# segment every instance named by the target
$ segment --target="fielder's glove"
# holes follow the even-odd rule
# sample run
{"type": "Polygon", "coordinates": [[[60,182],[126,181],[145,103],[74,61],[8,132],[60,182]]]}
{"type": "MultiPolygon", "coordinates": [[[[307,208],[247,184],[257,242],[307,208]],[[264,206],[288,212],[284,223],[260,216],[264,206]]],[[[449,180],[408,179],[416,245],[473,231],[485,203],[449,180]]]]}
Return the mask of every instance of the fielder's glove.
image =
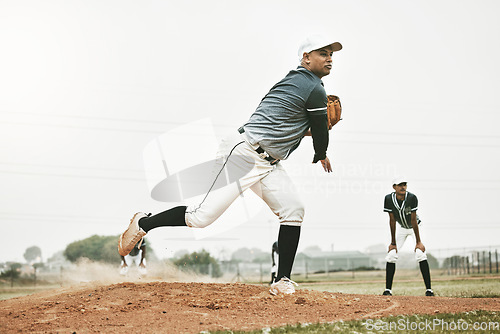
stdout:
{"type": "Polygon", "coordinates": [[[341,120],[341,115],[342,109],[340,101],[338,96],[332,95],[327,95],[328,102],[327,105],[328,123],[328,127],[329,131],[335,124],[341,120]]]}

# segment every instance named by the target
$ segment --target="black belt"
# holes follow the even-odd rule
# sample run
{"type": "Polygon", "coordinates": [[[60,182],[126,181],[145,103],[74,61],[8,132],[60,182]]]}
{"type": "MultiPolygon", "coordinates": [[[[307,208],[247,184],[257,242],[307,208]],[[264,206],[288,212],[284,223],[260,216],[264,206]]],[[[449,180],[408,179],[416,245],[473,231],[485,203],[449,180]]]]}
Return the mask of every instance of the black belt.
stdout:
{"type": "MultiPolygon", "coordinates": [[[[279,162],[280,160],[272,157],[261,147],[259,146],[255,151],[259,154],[264,155],[263,158],[268,161],[269,161],[271,165],[273,165],[279,162]]],[[[245,132],[244,128],[242,127],[241,126],[238,130],[239,133],[242,134],[245,132]]]]}

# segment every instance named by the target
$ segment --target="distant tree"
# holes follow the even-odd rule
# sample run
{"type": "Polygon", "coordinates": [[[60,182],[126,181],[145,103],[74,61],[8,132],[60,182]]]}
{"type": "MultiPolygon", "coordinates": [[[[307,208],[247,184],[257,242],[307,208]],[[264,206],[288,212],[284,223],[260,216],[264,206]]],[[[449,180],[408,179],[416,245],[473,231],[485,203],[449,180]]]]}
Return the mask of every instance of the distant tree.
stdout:
{"type": "Polygon", "coordinates": [[[258,259],[262,259],[267,257],[270,262],[271,256],[271,247],[270,247],[268,252],[264,252],[261,250],[257,248],[247,249],[249,248],[242,248],[238,249],[232,253],[231,258],[232,261],[241,262],[262,262],[258,259]]]}
{"type": "Polygon", "coordinates": [[[41,261],[41,257],[42,253],[40,248],[37,246],[31,246],[26,249],[24,254],[23,256],[27,262],[32,263],[30,262],[39,261],[37,262],[41,261]]]}
{"type": "Polygon", "coordinates": [[[174,258],[179,258],[187,254],[189,254],[189,251],[185,249],[183,249],[176,251],[174,254],[174,258]]]}
{"type": "Polygon", "coordinates": [[[231,256],[231,261],[242,262],[251,262],[252,258],[252,255],[250,249],[243,247],[244,248],[240,248],[233,252],[231,256]]]}
{"type": "Polygon", "coordinates": [[[20,269],[22,266],[22,264],[15,262],[17,263],[10,263],[9,265],[9,269],[0,274],[0,278],[6,278],[15,279],[19,277],[21,272],[20,269]]]}
{"type": "MultiPolygon", "coordinates": [[[[87,258],[94,261],[109,263],[116,263],[122,261],[117,249],[117,245],[119,236],[105,236],[93,235],[91,237],[71,243],[66,248],[63,253],[65,258],[71,262],[75,262],[81,258],[87,258]]],[[[156,259],[155,255],[152,249],[150,241],[148,239],[147,244],[146,260],[151,258],[156,259]]]]}
{"type": "Polygon", "coordinates": [[[222,277],[222,272],[219,265],[216,259],[211,256],[209,252],[203,250],[200,252],[194,252],[190,254],[186,254],[181,257],[173,262],[176,266],[182,269],[186,268],[200,274],[207,275],[211,274],[212,277],[222,277]]]}
{"type": "Polygon", "coordinates": [[[270,263],[272,262],[271,255],[271,249],[268,250],[270,251],[265,251],[265,252],[259,249],[255,248],[253,248],[252,251],[252,262],[255,263],[270,263]]]}
{"type": "Polygon", "coordinates": [[[36,271],[36,269],[44,268],[45,266],[46,265],[42,262],[38,262],[33,264],[33,267],[36,271]]]}
{"type": "Polygon", "coordinates": [[[259,253],[252,261],[254,263],[272,263],[271,252],[267,253],[261,252],[263,253],[259,253]]]}
{"type": "Polygon", "coordinates": [[[66,247],[63,254],[69,261],[74,262],[81,258],[87,258],[94,261],[112,263],[116,263],[120,261],[120,257],[117,250],[117,244],[118,236],[105,236],[93,235],[91,237],[71,243],[66,247]]]}

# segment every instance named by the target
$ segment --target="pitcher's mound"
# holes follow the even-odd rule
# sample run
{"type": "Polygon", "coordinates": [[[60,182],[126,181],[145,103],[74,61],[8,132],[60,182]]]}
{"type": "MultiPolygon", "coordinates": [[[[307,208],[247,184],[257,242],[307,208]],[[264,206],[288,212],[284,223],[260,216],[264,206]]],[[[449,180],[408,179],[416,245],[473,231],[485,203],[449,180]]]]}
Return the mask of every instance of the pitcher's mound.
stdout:
{"type": "Polygon", "coordinates": [[[132,332],[151,333],[197,333],[204,330],[248,330],[302,323],[329,322],[356,319],[371,319],[389,315],[453,313],[477,310],[500,311],[500,298],[465,298],[359,295],[324,292],[299,289],[292,295],[271,297],[266,286],[235,283],[180,283],[152,282],[148,283],[124,283],[109,285],[88,284],[84,286],[49,291],[33,295],[0,301],[0,333],[29,332],[65,332],[128,333],[132,332]]]}

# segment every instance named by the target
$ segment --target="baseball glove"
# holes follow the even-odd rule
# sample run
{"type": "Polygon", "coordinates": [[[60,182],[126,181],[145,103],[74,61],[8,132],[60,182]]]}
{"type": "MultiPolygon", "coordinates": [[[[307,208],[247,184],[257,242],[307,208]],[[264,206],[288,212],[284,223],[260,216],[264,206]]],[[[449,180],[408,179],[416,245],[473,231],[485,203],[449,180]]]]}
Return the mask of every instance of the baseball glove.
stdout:
{"type": "Polygon", "coordinates": [[[341,120],[341,115],[342,109],[340,101],[338,96],[332,95],[327,95],[328,102],[327,105],[328,123],[328,127],[329,131],[335,124],[341,120]]]}

